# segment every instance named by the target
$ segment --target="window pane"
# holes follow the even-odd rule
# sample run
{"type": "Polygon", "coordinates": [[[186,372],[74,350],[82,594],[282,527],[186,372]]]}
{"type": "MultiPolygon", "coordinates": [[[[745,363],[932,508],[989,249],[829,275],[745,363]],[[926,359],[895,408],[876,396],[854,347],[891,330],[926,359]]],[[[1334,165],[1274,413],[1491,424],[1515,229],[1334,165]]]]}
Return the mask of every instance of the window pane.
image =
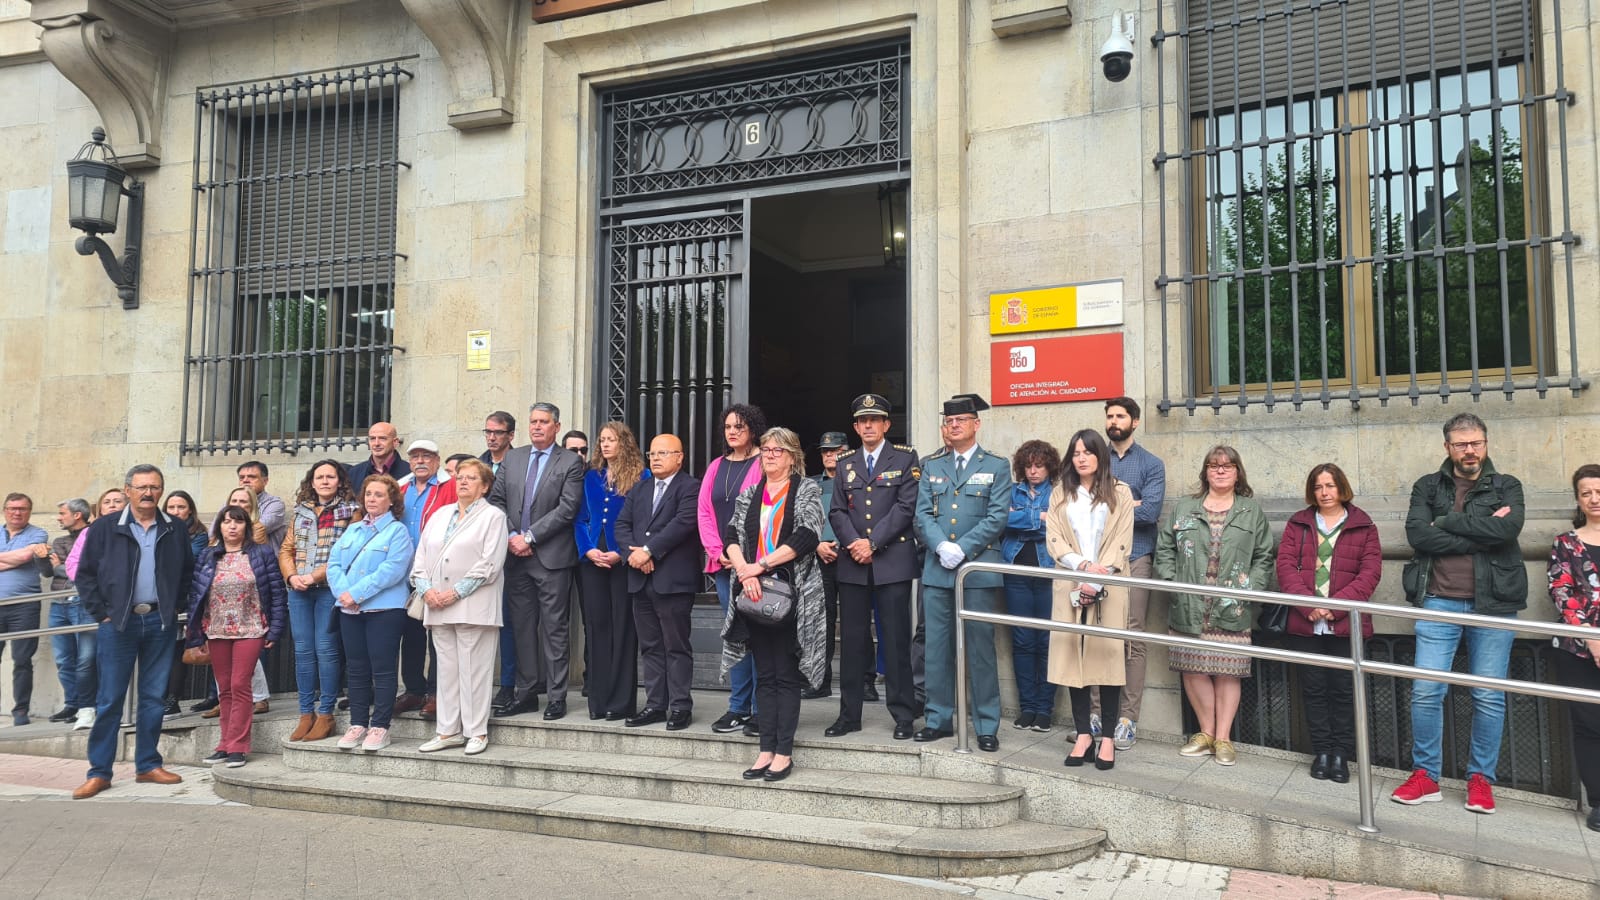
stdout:
{"type": "Polygon", "coordinates": [[[1428,80],[1392,86],[1372,94],[1375,117],[1386,120],[1409,114],[1421,116],[1408,125],[1389,125],[1373,132],[1371,143],[1373,244],[1382,264],[1374,267],[1374,296],[1384,333],[1380,352],[1388,373],[1407,373],[1413,351],[1418,373],[1471,369],[1476,346],[1478,368],[1532,365],[1532,353],[1527,252],[1515,246],[1502,253],[1495,246],[1502,235],[1511,242],[1526,238],[1522,128],[1516,110],[1461,112],[1461,106],[1490,103],[1496,78],[1500,98],[1517,97],[1517,66],[1440,76],[1436,91],[1428,80]],[[1425,116],[1434,107],[1442,111],[1436,123],[1425,116]],[[1404,259],[1407,250],[1417,251],[1414,259],[1404,259]]]}
{"type": "Polygon", "coordinates": [[[1306,138],[1315,128],[1331,129],[1336,125],[1332,98],[1216,115],[1208,123],[1207,143],[1220,148],[1206,169],[1206,269],[1216,277],[1210,290],[1211,373],[1216,385],[1319,379],[1324,376],[1346,378],[1344,303],[1341,272],[1337,265],[1319,269],[1317,261],[1340,259],[1339,178],[1333,137],[1306,138]]]}

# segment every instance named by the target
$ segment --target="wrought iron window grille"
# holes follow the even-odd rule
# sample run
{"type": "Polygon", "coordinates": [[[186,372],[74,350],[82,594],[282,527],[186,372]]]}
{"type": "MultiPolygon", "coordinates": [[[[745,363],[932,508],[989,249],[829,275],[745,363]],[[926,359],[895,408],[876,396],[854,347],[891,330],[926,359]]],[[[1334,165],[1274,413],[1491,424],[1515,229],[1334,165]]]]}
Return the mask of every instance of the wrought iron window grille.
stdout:
{"type": "Polygon", "coordinates": [[[196,94],[195,160],[181,451],[184,455],[356,448],[372,422],[389,419],[393,354],[405,350],[394,342],[395,236],[398,171],[410,164],[397,158],[400,86],[412,74],[393,60],[349,69],[288,76],[268,81],[199,89],[196,94]]]}

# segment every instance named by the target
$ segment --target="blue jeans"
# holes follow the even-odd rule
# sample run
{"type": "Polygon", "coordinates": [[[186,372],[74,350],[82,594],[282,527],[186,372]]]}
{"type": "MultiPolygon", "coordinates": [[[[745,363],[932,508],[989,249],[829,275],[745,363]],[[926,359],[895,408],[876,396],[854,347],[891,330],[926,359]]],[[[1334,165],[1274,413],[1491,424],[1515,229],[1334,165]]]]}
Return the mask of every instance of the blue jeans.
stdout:
{"type": "Polygon", "coordinates": [[[332,714],[339,688],[342,648],[339,634],[328,629],[329,617],[334,614],[335,599],[329,587],[320,584],[307,591],[290,591],[288,604],[294,649],[295,672],[300,714],[332,714]]]}
{"type": "MultiPolygon", "coordinates": [[[[509,624],[505,624],[500,630],[499,639],[499,684],[503,690],[514,690],[516,679],[515,675],[517,659],[514,632],[509,624]]],[[[502,604],[502,621],[507,623],[511,622],[508,601],[503,597],[502,604]]]]}
{"type": "MultiPolygon", "coordinates": [[[[748,654],[729,671],[730,692],[729,711],[744,716],[752,715],[755,711],[754,697],[756,676],[753,658],[748,654]]],[[[713,574],[720,607],[725,617],[731,600],[731,571],[724,569],[713,574]]]]}
{"type": "MultiPolygon", "coordinates": [[[[70,708],[85,708],[94,706],[96,691],[96,631],[52,635],[51,644],[59,681],[63,690],[64,706],[70,708]]],[[[93,620],[84,610],[81,602],[75,599],[71,602],[56,602],[51,604],[48,619],[48,628],[93,624],[93,620]]]]}
{"type": "Polygon", "coordinates": [[[404,609],[386,609],[358,614],[339,614],[343,642],[348,668],[348,694],[351,725],[386,729],[390,727],[398,685],[398,659],[401,639],[408,617],[404,609]]]}
{"type": "Polygon", "coordinates": [[[33,660],[38,644],[38,638],[28,638],[6,641],[3,636],[8,632],[32,631],[39,628],[41,611],[39,602],[0,606],[0,654],[9,646],[12,654],[13,672],[12,682],[13,690],[13,713],[26,713],[30,711],[33,682],[33,660]]]}
{"type": "Polygon", "coordinates": [[[163,627],[159,610],[142,615],[129,613],[125,629],[119,632],[110,622],[101,623],[96,637],[99,678],[96,706],[96,720],[88,739],[89,777],[112,778],[125,700],[136,662],[138,666],[135,769],[139,774],[162,767],[163,761],[158,749],[164,709],[164,695],[175,653],[176,630],[163,627]]]}
{"type": "MultiPolygon", "coordinates": [[[[1014,671],[1021,713],[1052,715],[1057,694],[1056,686],[1048,681],[1049,632],[1043,629],[1015,627],[1011,629],[1014,671]]],[[[1006,610],[1009,614],[1049,620],[1052,615],[1052,582],[1044,578],[1030,578],[1007,575],[1003,578],[1006,610]]]]}
{"type": "MultiPolygon", "coordinates": [[[[1514,631],[1461,626],[1443,623],[1418,621],[1415,626],[1416,643],[1415,666],[1440,671],[1450,671],[1458,645],[1465,633],[1469,674],[1505,678],[1514,637],[1514,631]]],[[[1441,682],[1415,680],[1412,687],[1411,714],[1413,735],[1412,764],[1437,782],[1442,769],[1443,700],[1450,686],[1441,682]]],[[[1468,774],[1480,774],[1494,783],[1501,745],[1506,704],[1504,692],[1472,687],[1473,711],[1468,774]]],[[[1464,613],[1473,611],[1472,602],[1424,595],[1423,609],[1464,613]]]]}

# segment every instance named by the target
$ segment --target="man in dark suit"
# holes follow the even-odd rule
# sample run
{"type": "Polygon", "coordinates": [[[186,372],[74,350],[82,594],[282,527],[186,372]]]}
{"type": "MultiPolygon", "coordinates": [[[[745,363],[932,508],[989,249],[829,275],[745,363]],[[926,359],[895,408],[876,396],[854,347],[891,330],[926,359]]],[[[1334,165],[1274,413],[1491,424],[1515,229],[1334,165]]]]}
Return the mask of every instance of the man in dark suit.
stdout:
{"type": "Polygon", "coordinates": [[[681,470],[684,461],[681,441],[673,435],[659,435],[651,441],[649,459],[653,479],[648,486],[630,491],[615,524],[615,537],[629,564],[628,589],[633,598],[646,695],[645,708],[624,723],[629,728],[666,721],[668,730],[683,730],[691,722],[693,658],[690,637],[690,618],[694,597],[703,582],[704,557],[698,534],[697,501],[700,485],[697,479],[681,470]]]}
{"type": "Polygon", "coordinates": [[[910,739],[921,707],[915,703],[909,646],[912,631],[911,584],[918,571],[912,530],[920,464],[913,448],[888,444],[890,403],[882,396],[868,393],[853,400],[854,428],[863,446],[838,461],[829,520],[840,548],[837,565],[841,641],[840,716],[824,733],[833,737],[859,731],[867,664],[873,659],[871,630],[874,601],[879,614],[884,653],[886,699],[897,740],[910,739]]]}
{"type": "Polygon", "coordinates": [[[507,514],[509,527],[506,591],[517,655],[516,687],[511,704],[497,708],[496,715],[514,715],[538,710],[537,683],[542,659],[550,700],[543,717],[549,721],[565,717],[569,660],[569,614],[571,586],[578,557],[573,526],[582,500],[584,465],[577,456],[556,446],[560,412],[554,405],[542,402],[531,405],[528,420],[529,445],[508,450],[488,499],[507,514]]]}
{"type": "Polygon", "coordinates": [[[372,425],[368,433],[369,458],[348,467],[349,478],[358,496],[361,492],[361,487],[367,477],[374,474],[386,474],[397,480],[411,473],[409,463],[398,453],[399,437],[396,427],[387,422],[379,422],[372,425]]]}

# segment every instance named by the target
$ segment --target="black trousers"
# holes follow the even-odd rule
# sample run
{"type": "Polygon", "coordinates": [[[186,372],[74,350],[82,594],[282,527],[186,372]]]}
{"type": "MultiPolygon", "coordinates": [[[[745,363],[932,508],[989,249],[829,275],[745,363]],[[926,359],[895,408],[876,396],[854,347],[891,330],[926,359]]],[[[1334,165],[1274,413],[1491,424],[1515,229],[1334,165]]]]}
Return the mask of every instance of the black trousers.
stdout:
{"type": "Polygon", "coordinates": [[[896,725],[910,725],[923,710],[916,701],[911,662],[911,582],[899,582],[886,585],[858,585],[841,583],[839,587],[840,653],[840,719],[854,725],[861,723],[864,680],[873,662],[872,613],[875,600],[882,629],[885,669],[885,698],[888,709],[896,725]]]}
{"type": "MultiPolygon", "coordinates": [[[[13,712],[30,712],[33,683],[33,659],[39,642],[37,637],[6,641],[0,640],[0,653],[4,652],[7,642],[11,646],[13,665],[13,712]]],[[[41,603],[36,602],[0,606],[0,635],[7,632],[36,630],[40,627],[41,603]]]]}
{"type": "Polygon", "coordinates": [[[404,693],[419,695],[432,695],[436,693],[437,677],[437,661],[431,643],[431,638],[422,621],[408,617],[401,641],[400,672],[404,693]]]}
{"type": "MultiPolygon", "coordinates": [[[[1600,805],[1600,705],[1585,703],[1567,702],[1573,736],[1574,758],[1590,807],[1600,805]]],[[[1547,653],[1556,681],[1562,685],[1600,691],[1600,668],[1596,667],[1594,660],[1581,658],[1564,650],[1553,648],[1547,653]]]]}
{"type": "Polygon", "coordinates": [[[821,563],[819,558],[819,568],[823,581],[825,605],[825,662],[820,689],[828,692],[832,687],[833,672],[832,668],[835,651],[836,623],[838,619],[838,598],[837,563],[821,563]]]}
{"type": "Polygon", "coordinates": [[[641,657],[641,665],[646,696],[646,708],[671,711],[692,710],[693,703],[690,691],[693,673],[693,658],[690,637],[693,593],[660,595],[649,585],[633,594],[633,611],[641,657]]]}
{"type": "Polygon", "coordinates": [[[765,627],[755,624],[748,624],[749,638],[747,648],[756,669],[756,711],[760,732],[760,750],[792,757],[801,704],[801,695],[805,682],[799,667],[799,651],[794,622],[774,627],[765,627]]]}
{"type": "MultiPolygon", "coordinates": [[[[1084,687],[1069,687],[1068,691],[1073,719],[1079,735],[1091,735],[1091,717],[1094,692],[1098,691],[1102,713],[1102,722],[1111,723],[1114,728],[1120,714],[1121,685],[1101,685],[1084,687]]],[[[1104,735],[1109,735],[1111,731],[1102,731],[1104,735]]]]}
{"type": "MultiPolygon", "coordinates": [[[[1341,753],[1350,759],[1355,754],[1353,688],[1352,676],[1348,672],[1313,666],[1301,666],[1298,672],[1302,704],[1313,753],[1341,753]]],[[[1350,657],[1350,638],[1331,635],[1310,636],[1289,634],[1284,636],[1286,649],[1324,655],[1350,657]]]]}
{"type": "Polygon", "coordinates": [[[638,668],[638,644],[631,599],[627,591],[628,570],[624,564],[606,570],[584,560],[580,563],[578,576],[585,641],[587,702],[590,716],[603,716],[608,713],[622,713],[631,717],[636,711],[638,668]]]}

